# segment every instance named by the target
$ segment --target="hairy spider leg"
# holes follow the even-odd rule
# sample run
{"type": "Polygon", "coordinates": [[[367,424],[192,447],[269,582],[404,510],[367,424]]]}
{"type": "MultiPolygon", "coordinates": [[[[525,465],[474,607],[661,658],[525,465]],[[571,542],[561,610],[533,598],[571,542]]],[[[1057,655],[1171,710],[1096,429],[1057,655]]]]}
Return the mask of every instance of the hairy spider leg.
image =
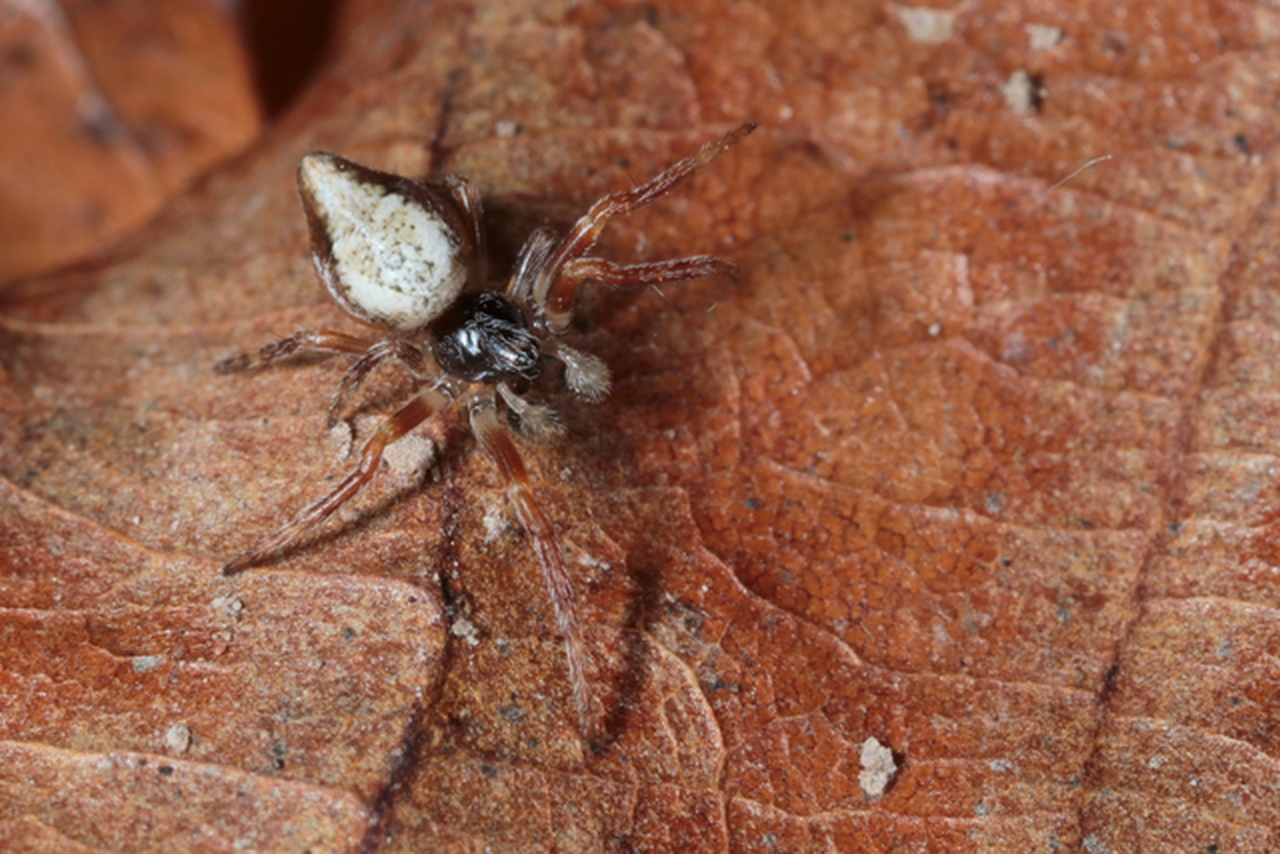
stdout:
{"type": "Polygon", "coordinates": [[[591,257],[576,259],[567,263],[562,270],[557,281],[557,287],[563,286],[563,292],[572,295],[580,284],[589,280],[612,286],[628,286],[660,284],[694,278],[717,276],[733,280],[738,277],[738,268],[733,263],[713,256],[702,255],[629,265],[620,265],[602,258],[591,257]]]}
{"type": "MultiPolygon", "coordinates": [[[[583,258],[596,242],[610,217],[631,212],[661,197],[690,177],[756,128],[753,122],[739,126],[719,139],[705,145],[695,154],[678,162],[648,181],[629,190],[610,194],[600,199],[578,220],[537,273],[537,279],[532,288],[534,299],[543,306],[554,330],[563,330],[568,324],[577,287],[590,276],[582,274],[586,267],[569,268],[571,264],[583,258]]],[[[705,274],[702,270],[719,271],[728,263],[702,257],[628,266],[608,265],[614,284],[637,285],[666,282],[705,274]],[[681,270],[688,275],[676,276],[671,273],[681,270]]]]}
{"type": "Polygon", "coordinates": [[[471,253],[471,285],[483,287],[487,284],[487,268],[488,256],[483,223],[483,208],[480,195],[475,185],[460,175],[450,175],[443,181],[442,186],[454,203],[469,232],[472,244],[471,253]]]}
{"type": "Polygon", "coordinates": [[[425,372],[426,361],[424,353],[420,348],[401,339],[387,339],[373,344],[358,361],[353,364],[344,375],[330,401],[327,417],[327,426],[331,428],[338,422],[349,398],[375,369],[389,360],[397,360],[415,380],[426,381],[431,375],[425,372]]]}
{"type": "Polygon", "coordinates": [[[220,359],[214,364],[214,371],[221,373],[229,373],[260,369],[301,354],[316,352],[329,354],[342,353],[362,354],[377,342],[372,340],[324,329],[308,329],[304,328],[287,337],[265,345],[255,351],[240,353],[220,359]]]}
{"type": "Polygon", "coordinates": [[[451,397],[437,388],[428,388],[419,392],[395,413],[384,420],[377,430],[364,445],[358,465],[326,496],[305,508],[289,523],[272,537],[254,550],[235,557],[223,567],[222,575],[231,575],[260,562],[291,545],[318,526],[365,485],[375,474],[385,448],[431,416],[451,404],[451,397]]]}
{"type": "Polygon", "coordinates": [[[543,226],[536,229],[526,240],[520,251],[506,290],[507,295],[519,302],[527,310],[537,302],[534,290],[538,283],[540,273],[546,269],[552,254],[558,247],[557,236],[553,229],[543,226]]]}
{"type": "Polygon", "coordinates": [[[585,649],[571,581],[561,553],[555,530],[535,499],[522,458],[510,436],[497,418],[494,400],[488,394],[473,398],[469,408],[470,426],[480,445],[497,466],[506,485],[507,496],[517,519],[529,537],[541,565],[563,639],[574,700],[584,740],[589,745],[596,745],[594,719],[586,676],[585,649]]]}
{"type": "Polygon", "coordinates": [[[496,383],[496,391],[518,422],[515,426],[517,432],[521,437],[537,443],[546,443],[562,438],[566,431],[563,421],[557,412],[546,405],[531,403],[518,394],[507,382],[496,383]]]}

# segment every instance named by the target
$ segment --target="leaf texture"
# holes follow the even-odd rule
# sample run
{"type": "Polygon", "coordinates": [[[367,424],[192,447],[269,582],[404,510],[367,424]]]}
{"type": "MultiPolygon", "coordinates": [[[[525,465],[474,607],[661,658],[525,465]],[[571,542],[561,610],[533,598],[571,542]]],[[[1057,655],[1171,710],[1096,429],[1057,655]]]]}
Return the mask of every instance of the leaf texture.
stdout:
{"type": "Polygon", "coordinates": [[[1276,840],[1277,467],[1275,82],[1280,78],[1276,12],[1248,3],[969,3],[946,10],[871,3],[679,4],[351,3],[330,63],[299,103],[251,153],[216,171],[95,267],[0,290],[0,536],[3,540],[0,838],[35,850],[613,850],[780,851],[1273,850],[1276,840]],[[499,267],[539,223],[566,224],[602,194],[643,179],[746,118],[762,127],[680,192],[609,228],[604,247],[620,261],[711,251],[734,260],[744,276],[633,293],[585,293],[573,342],[610,363],[616,388],[604,405],[561,402],[569,439],[525,450],[538,496],[559,531],[587,630],[591,680],[610,737],[597,754],[579,739],[561,646],[536,559],[507,511],[499,479],[453,412],[432,420],[325,531],[275,563],[225,580],[217,568],[327,490],[404,384],[388,371],[363,400],[351,431],[324,429],[324,409],[345,365],[318,360],[248,375],[214,375],[214,359],[311,325],[358,331],[314,280],[291,180],[298,156],[317,147],[408,176],[466,173],[483,191],[499,267]],[[862,787],[867,740],[891,749],[894,772],[882,794],[862,787]]]}
{"type": "Polygon", "coordinates": [[[164,201],[221,158],[247,145],[260,128],[259,112],[235,21],[211,3],[150,3],[143,0],[6,0],[0,7],[0,110],[5,122],[0,139],[0,281],[32,275],[104,247],[146,220],[164,201]]]}

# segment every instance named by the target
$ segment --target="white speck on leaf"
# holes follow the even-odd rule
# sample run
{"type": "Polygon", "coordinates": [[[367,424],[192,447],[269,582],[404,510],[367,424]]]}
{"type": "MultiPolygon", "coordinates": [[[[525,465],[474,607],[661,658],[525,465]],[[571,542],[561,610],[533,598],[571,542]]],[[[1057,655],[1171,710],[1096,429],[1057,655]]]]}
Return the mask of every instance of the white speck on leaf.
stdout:
{"type": "Polygon", "coordinates": [[[479,642],[479,630],[470,620],[464,617],[459,617],[454,620],[450,627],[450,631],[451,635],[464,641],[471,646],[476,646],[479,642]]]}
{"type": "Polygon", "coordinates": [[[132,668],[135,673],[146,673],[159,667],[165,662],[165,657],[160,655],[135,656],[131,662],[132,668]]]}
{"type": "Polygon", "coordinates": [[[244,609],[244,602],[237,596],[217,596],[210,603],[210,607],[217,611],[222,612],[233,619],[239,620],[244,609]]]}
{"type": "Polygon", "coordinates": [[[411,434],[388,446],[384,452],[384,459],[392,472],[402,477],[416,481],[424,477],[436,459],[436,447],[434,442],[426,436],[411,434]]]}
{"type": "Polygon", "coordinates": [[[190,748],[192,740],[191,730],[187,725],[180,723],[175,723],[166,730],[163,739],[165,747],[172,752],[180,753],[185,752],[190,748]]]}
{"type": "Polygon", "coordinates": [[[1001,88],[1006,104],[1011,111],[1018,115],[1027,116],[1036,114],[1035,100],[1037,95],[1035,84],[1025,70],[1019,69],[1013,73],[1005,84],[1001,88]]]}
{"type": "Polygon", "coordinates": [[[1032,50],[1047,50],[1055,47],[1062,42],[1064,34],[1062,30],[1056,26],[1037,24],[1027,24],[1026,29],[1029,35],[1029,44],[1032,50]]]}
{"type": "Polygon", "coordinates": [[[859,775],[859,783],[865,797],[872,798],[880,797],[898,770],[891,749],[883,745],[874,737],[870,737],[863,742],[860,755],[862,770],[859,775]]]}
{"type": "Polygon", "coordinates": [[[512,528],[511,521],[502,505],[494,504],[489,506],[483,516],[482,521],[485,533],[485,543],[491,543],[505,536],[512,528]]]}
{"type": "Polygon", "coordinates": [[[898,6],[895,11],[904,26],[911,41],[920,44],[942,44],[949,40],[953,34],[957,10],[898,6]]]}

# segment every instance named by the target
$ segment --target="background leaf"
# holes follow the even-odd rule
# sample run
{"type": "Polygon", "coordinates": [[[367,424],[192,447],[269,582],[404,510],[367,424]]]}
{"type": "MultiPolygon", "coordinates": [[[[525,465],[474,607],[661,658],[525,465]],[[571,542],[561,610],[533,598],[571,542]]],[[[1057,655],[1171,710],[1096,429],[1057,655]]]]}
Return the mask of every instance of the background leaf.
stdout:
{"type": "Polygon", "coordinates": [[[233,20],[213,3],[150,3],[137,0],[6,0],[0,6],[0,114],[5,121],[0,150],[0,281],[30,275],[103,247],[139,225],[165,201],[220,158],[247,145],[261,124],[246,57],[233,20]]]}
{"type": "MultiPolygon", "coordinates": [[[[0,291],[0,524],[4,561],[0,834],[29,848],[419,850],[1265,850],[1276,846],[1275,392],[1275,12],[1243,3],[966,4],[949,11],[870,3],[517,5],[371,2],[346,6],[330,63],[255,150],[213,173],[94,267],[0,291]],[[221,562],[269,533],[350,466],[351,433],[324,430],[324,405],[344,367],[335,360],[225,377],[210,371],[216,357],[313,324],[355,330],[313,278],[291,174],[300,154],[321,147],[405,175],[467,174],[484,191],[500,263],[544,220],[564,225],[601,194],[642,179],[748,117],[762,127],[684,190],[609,230],[609,256],[634,260],[711,251],[735,260],[744,279],[587,297],[576,341],[610,362],[617,388],[604,406],[563,403],[570,440],[526,451],[537,491],[561,535],[588,630],[592,687],[610,715],[608,747],[589,755],[577,733],[561,647],[536,560],[509,517],[497,476],[452,414],[430,423],[332,526],[278,563],[223,580],[221,562]],[[861,788],[866,740],[891,747],[898,770],[881,796],[861,788]],[[1083,162],[1111,157],[1056,187],[1083,162]],[[437,453],[425,484],[415,466],[437,453]]],[[[354,423],[358,441],[398,386],[385,376],[354,423]]]]}

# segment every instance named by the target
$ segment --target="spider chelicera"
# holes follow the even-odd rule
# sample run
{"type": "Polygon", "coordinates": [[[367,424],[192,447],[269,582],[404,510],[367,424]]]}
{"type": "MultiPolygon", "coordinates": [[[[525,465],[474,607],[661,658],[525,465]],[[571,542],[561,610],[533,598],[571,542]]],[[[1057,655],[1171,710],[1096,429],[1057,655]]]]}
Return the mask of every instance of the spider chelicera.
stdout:
{"type": "Polygon", "coordinates": [[[735,129],[641,185],[600,198],[562,237],[546,227],[535,230],[525,243],[505,286],[490,286],[480,196],[466,179],[454,175],[439,183],[423,183],[368,168],[329,152],[304,155],[298,166],[298,188],[309,225],[314,265],[331,294],[346,311],[378,330],[367,338],[324,329],[306,329],[254,351],[224,358],[214,366],[220,373],[259,369],[304,353],[359,355],[338,386],[327,410],[331,427],[341,418],[346,402],[375,368],[387,362],[399,364],[414,381],[413,395],[382,423],[362,447],[358,465],[327,495],[307,507],[269,539],[225,564],[227,576],[278,555],[314,530],[373,477],[387,446],[433,415],[454,405],[464,406],[473,435],[500,471],[513,512],[532,544],[542,568],[565,647],[573,695],[584,739],[594,744],[594,718],[585,673],[585,654],[573,591],[555,531],[535,499],[520,453],[499,415],[522,437],[542,442],[562,434],[562,423],[551,408],[525,398],[547,361],[563,364],[567,391],[592,402],[605,398],[610,382],[608,368],[597,358],[560,341],[571,321],[576,291],[587,280],[614,286],[644,286],[707,276],[734,277],[737,269],[727,261],[706,255],[626,265],[589,254],[610,217],[630,212],[666,194],[756,128],[754,122],[735,129]]]}

